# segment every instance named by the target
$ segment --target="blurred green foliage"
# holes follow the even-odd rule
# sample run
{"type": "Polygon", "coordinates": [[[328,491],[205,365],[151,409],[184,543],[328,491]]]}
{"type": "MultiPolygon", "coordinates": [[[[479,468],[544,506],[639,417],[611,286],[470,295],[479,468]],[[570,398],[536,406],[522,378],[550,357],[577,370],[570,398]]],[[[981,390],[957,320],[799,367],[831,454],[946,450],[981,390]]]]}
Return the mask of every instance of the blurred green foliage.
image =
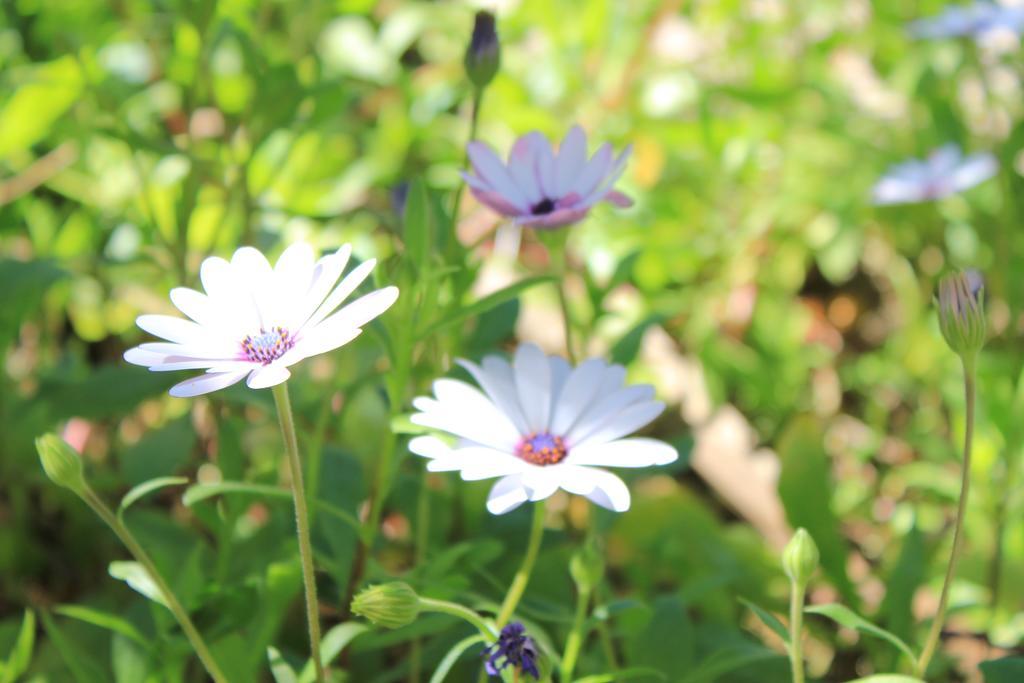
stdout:
{"type": "MultiPolygon", "coordinates": [[[[777,560],[786,524],[807,527],[821,548],[823,571],[810,590],[814,603],[841,602],[910,643],[919,643],[932,613],[948,548],[963,408],[957,360],[942,343],[931,302],[935,279],[946,267],[972,265],[987,273],[992,339],[980,362],[980,406],[966,551],[955,587],[949,638],[929,681],[1020,681],[1024,555],[1020,462],[1024,436],[1024,386],[1019,339],[1024,325],[1024,180],[1018,172],[1024,139],[1020,51],[959,41],[912,41],[904,23],[940,11],[940,2],[522,0],[501,6],[502,69],[484,97],[478,136],[501,150],[531,128],[558,139],[577,120],[597,139],[635,147],[623,187],[638,203],[628,212],[600,209],[569,235],[571,307],[590,348],[627,365],[633,378],[654,383],[670,406],[652,432],[682,447],[682,465],[630,477],[634,508],[618,517],[563,499],[521,610],[545,650],[564,638],[573,610],[569,557],[591,523],[606,537],[608,578],[596,593],[595,619],[608,627],[618,664],[684,681],[789,681],[780,641],[737,597],[782,614],[787,586],[777,560]],[[949,141],[998,154],[999,178],[935,204],[879,209],[869,206],[870,187],[888,165],[949,141]],[[715,440],[717,417],[751,439],[715,440]],[[750,487],[753,509],[721,477],[750,487]]],[[[389,1],[7,0],[0,4],[0,343],[0,681],[199,681],[188,647],[167,611],[143,597],[137,570],[101,524],[70,494],[47,484],[31,446],[36,435],[58,428],[82,449],[94,487],[111,502],[154,477],[186,476],[191,491],[162,481],[124,514],[237,681],[279,680],[303,667],[301,583],[288,500],[280,496],[280,448],[269,395],[237,387],[191,403],[165,396],[174,378],[125,365],[120,353],[145,338],[133,323],[141,312],[169,311],[168,288],[196,284],[200,259],[250,243],[272,252],[299,238],[326,248],[351,241],[359,258],[379,258],[379,279],[430,288],[389,314],[396,319],[335,354],[306,363],[292,382],[314,509],[323,616],[350,682],[423,679],[470,630],[448,617],[434,614],[395,632],[358,631],[346,612],[352,582],[401,576],[424,594],[494,606],[518,563],[529,514],[490,517],[482,506],[487,486],[424,476],[420,463],[402,460],[393,475],[380,538],[356,578],[356,528],[389,428],[403,428],[404,400],[449,369],[451,354],[475,357],[545,333],[555,309],[542,244],[527,232],[515,271],[524,284],[484,299],[495,217],[466,199],[457,237],[446,227],[469,128],[469,86],[461,66],[474,8],[459,2],[389,1]],[[419,344],[409,386],[389,386],[387,343],[404,324],[419,344]],[[394,209],[392,189],[409,182],[405,224],[394,209]]],[[[905,667],[890,645],[812,615],[807,653],[812,678],[836,682],[905,667]]],[[[609,668],[595,635],[576,669],[583,677],[609,668]]],[[[472,680],[480,663],[468,645],[448,680],[472,680]]]]}

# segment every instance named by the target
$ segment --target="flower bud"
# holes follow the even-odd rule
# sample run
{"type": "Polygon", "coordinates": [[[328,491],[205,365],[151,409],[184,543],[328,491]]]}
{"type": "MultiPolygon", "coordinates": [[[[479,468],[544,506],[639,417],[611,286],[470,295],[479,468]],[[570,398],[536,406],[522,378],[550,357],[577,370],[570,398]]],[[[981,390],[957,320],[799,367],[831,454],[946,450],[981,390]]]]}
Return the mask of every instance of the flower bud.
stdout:
{"type": "Polygon", "coordinates": [[[579,592],[588,592],[594,589],[603,576],[605,568],[604,560],[595,543],[591,542],[585,545],[571,556],[569,570],[579,592]]]}
{"type": "Polygon", "coordinates": [[[68,488],[77,493],[81,493],[85,488],[82,460],[78,453],[60,437],[51,433],[38,437],[35,442],[42,465],[48,477],[56,484],[68,488]]]}
{"type": "Polygon", "coordinates": [[[947,274],[939,281],[937,298],[938,304],[940,329],[947,343],[953,351],[962,356],[973,356],[984,346],[987,336],[987,326],[984,308],[984,284],[981,276],[975,269],[947,274]]]}
{"type": "Polygon", "coordinates": [[[475,16],[474,25],[471,40],[465,54],[464,63],[468,77],[477,90],[482,90],[492,81],[500,66],[500,43],[496,32],[494,15],[486,11],[478,11],[475,16]]]}
{"type": "Polygon", "coordinates": [[[784,571],[791,580],[798,585],[805,586],[817,568],[820,560],[819,551],[812,537],[804,528],[798,528],[783,552],[782,563],[784,571]]]}
{"type": "Polygon", "coordinates": [[[375,624],[390,629],[396,629],[411,623],[416,619],[420,611],[419,595],[407,584],[400,581],[367,587],[353,598],[351,608],[353,613],[364,617],[375,624]]]}

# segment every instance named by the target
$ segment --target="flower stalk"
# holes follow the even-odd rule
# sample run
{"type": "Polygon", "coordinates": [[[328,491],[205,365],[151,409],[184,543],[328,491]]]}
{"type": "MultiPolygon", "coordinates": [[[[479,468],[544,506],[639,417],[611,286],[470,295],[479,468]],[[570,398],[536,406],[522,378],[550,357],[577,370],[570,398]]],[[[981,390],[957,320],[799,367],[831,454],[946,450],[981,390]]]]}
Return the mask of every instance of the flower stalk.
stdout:
{"type": "Polygon", "coordinates": [[[295,509],[297,534],[302,568],[311,656],[313,660],[318,683],[322,683],[326,680],[320,654],[320,634],[319,611],[312,545],[310,538],[309,517],[306,496],[303,484],[303,471],[299,453],[293,415],[286,382],[273,387],[272,391],[276,405],[287,457],[295,509]]]}
{"type": "Polygon", "coordinates": [[[530,578],[543,537],[546,506],[546,501],[542,500],[534,503],[533,517],[526,550],[522,564],[514,577],[499,611],[496,622],[499,629],[505,626],[510,620],[525,590],[530,578]]]}
{"type": "Polygon", "coordinates": [[[960,494],[954,525],[953,543],[941,591],[939,605],[924,647],[914,669],[919,677],[926,675],[928,667],[934,655],[940,639],[948,606],[949,596],[963,542],[963,528],[970,488],[970,472],[975,414],[976,392],[976,374],[974,357],[969,355],[962,356],[966,406],[965,429],[960,494]]]}

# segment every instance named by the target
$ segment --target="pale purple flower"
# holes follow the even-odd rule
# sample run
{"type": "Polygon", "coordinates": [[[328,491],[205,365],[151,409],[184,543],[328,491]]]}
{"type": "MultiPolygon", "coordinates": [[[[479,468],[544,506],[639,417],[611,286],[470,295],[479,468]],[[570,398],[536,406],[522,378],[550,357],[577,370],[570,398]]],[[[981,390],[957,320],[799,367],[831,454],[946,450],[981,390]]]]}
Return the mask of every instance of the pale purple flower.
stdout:
{"type": "Polygon", "coordinates": [[[546,137],[538,132],[531,132],[517,139],[512,148],[506,165],[486,144],[476,141],[470,142],[467,149],[473,172],[462,174],[475,197],[498,213],[511,218],[519,225],[547,229],[565,226],[581,220],[598,201],[608,201],[620,207],[632,206],[632,200],[612,187],[624,171],[631,150],[629,146],[615,158],[610,144],[606,143],[588,160],[586,135],[581,127],[574,125],[555,153],[546,137]]]}
{"type": "Polygon", "coordinates": [[[205,370],[205,374],[183,381],[170,389],[171,396],[190,397],[225,388],[247,378],[247,386],[256,390],[280,384],[290,377],[289,367],[305,358],[331,351],[355,339],[361,332],[363,326],[387,310],[398,297],[398,288],[391,286],[371,292],[337,310],[374,269],[375,260],[364,261],[338,282],[352,252],[348,244],[316,261],[312,247],[299,242],[284,250],[273,268],[262,253],[251,247],[238,248],[230,261],[215,256],[205,259],[199,274],[205,293],[182,287],[170,290],[171,302],[190,319],[164,315],[141,315],[137,320],[138,327],[167,341],[142,344],[125,352],[127,362],[148,367],[151,371],[205,370]]]}
{"type": "Polygon", "coordinates": [[[908,26],[908,30],[915,38],[936,39],[963,37],[972,37],[980,40],[996,31],[1008,31],[1019,34],[1024,26],[1024,7],[1016,6],[1007,6],[992,2],[976,2],[969,5],[949,5],[940,14],[911,22],[908,26]]]}
{"type": "Polygon", "coordinates": [[[971,188],[994,176],[999,168],[996,159],[991,153],[981,153],[965,156],[955,144],[947,144],[931,153],[926,160],[911,160],[892,166],[873,188],[873,203],[877,205],[910,204],[936,200],[971,188]]]}
{"type": "Polygon", "coordinates": [[[527,501],[540,501],[560,489],[585,497],[606,508],[621,512],[630,508],[630,492],[622,480],[602,467],[644,467],[669,464],[679,457],[673,446],[651,438],[623,438],[655,419],[665,408],[649,385],[625,386],[625,368],[592,358],[573,368],[559,356],[547,356],[534,344],[520,345],[511,364],[497,356],[485,357],[481,365],[460,361],[482,389],[454,379],[439,379],[433,383],[434,397],[417,397],[412,404],[419,411],[411,417],[411,422],[459,437],[454,447],[434,436],[419,436],[410,441],[409,450],[429,459],[428,471],[459,471],[464,481],[499,478],[492,488],[486,505],[493,514],[507,513],[527,501]]]}

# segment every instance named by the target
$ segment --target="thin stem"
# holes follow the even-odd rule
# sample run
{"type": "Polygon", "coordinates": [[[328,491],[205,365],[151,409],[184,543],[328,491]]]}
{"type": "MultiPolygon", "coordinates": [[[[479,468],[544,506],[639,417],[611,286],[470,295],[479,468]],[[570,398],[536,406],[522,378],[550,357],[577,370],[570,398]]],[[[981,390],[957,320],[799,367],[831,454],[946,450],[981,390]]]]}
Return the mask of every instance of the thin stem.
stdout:
{"type": "Polygon", "coordinates": [[[505,626],[511,618],[528,584],[543,536],[546,502],[542,500],[534,504],[533,518],[526,550],[522,564],[514,577],[499,611],[496,622],[499,629],[505,626]]]}
{"type": "Polygon", "coordinates": [[[584,639],[584,623],[586,618],[591,596],[591,589],[579,590],[573,624],[567,639],[564,653],[562,658],[561,681],[571,681],[575,667],[584,639]]]}
{"type": "Polygon", "coordinates": [[[168,607],[175,617],[206,670],[216,683],[226,683],[228,680],[221,670],[207,645],[186,611],[163,577],[148,554],[141,546],[127,527],[106,505],[92,489],[87,486],[81,493],[82,498],[111,529],[126,547],[134,558],[141,564],[156,586],[168,607]]]}
{"type": "Polygon", "coordinates": [[[925,645],[916,666],[917,675],[922,678],[926,673],[929,665],[938,645],[945,619],[951,586],[955,574],[957,562],[961,553],[963,540],[963,528],[970,486],[970,470],[975,414],[975,364],[973,358],[963,358],[966,416],[960,495],[956,514],[952,547],[942,587],[938,609],[934,619],[925,645]]]}
{"type": "Polygon", "coordinates": [[[802,628],[805,585],[791,580],[790,603],[790,633],[789,654],[793,683],[804,683],[805,675],[802,648],[802,628]]]}
{"type": "Polygon", "coordinates": [[[497,636],[497,631],[476,612],[462,605],[447,601],[420,597],[419,603],[421,611],[444,613],[462,619],[477,628],[486,639],[491,640],[497,636]]]}
{"type": "Polygon", "coordinates": [[[311,653],[318,683],[324,683],[325,677],[320,652],[320,634],[319,613],[312,545],[310,539],[309,518],[305,493],[303,485],[303,475],[290,400],[286,382],[273,387],[272,391],[276,406],[287,456],[296,515],[297,532],[305,591],[305,600],[311,653]]]}
{"type": "MultiPolygon", "coordinates": [[[[483,90],[478,88],[474,88],[471,108],[469,138],[467,142],[471,142],[476,139],[479,117],[483,94],[483,90]]],[[[459,212],[464,191],[465,182],[459,184],[453,203],[452,212],[452,220],[453,236],[456,231],[458,224],[459,212]]],[[[468,150],[463,164],[468,163],[468,150]]]]}
{"type": "Polygon", "coordinates": [[[570,362],[575,365],[577,360],[572,328],[573,328],[572,320],[565,288],[565,283],[568,270],[568,262],[566,238],[552,240],[550,247],[551,256],[557,279],[556,288],[562,316],[566,350],[570,362]]]}

